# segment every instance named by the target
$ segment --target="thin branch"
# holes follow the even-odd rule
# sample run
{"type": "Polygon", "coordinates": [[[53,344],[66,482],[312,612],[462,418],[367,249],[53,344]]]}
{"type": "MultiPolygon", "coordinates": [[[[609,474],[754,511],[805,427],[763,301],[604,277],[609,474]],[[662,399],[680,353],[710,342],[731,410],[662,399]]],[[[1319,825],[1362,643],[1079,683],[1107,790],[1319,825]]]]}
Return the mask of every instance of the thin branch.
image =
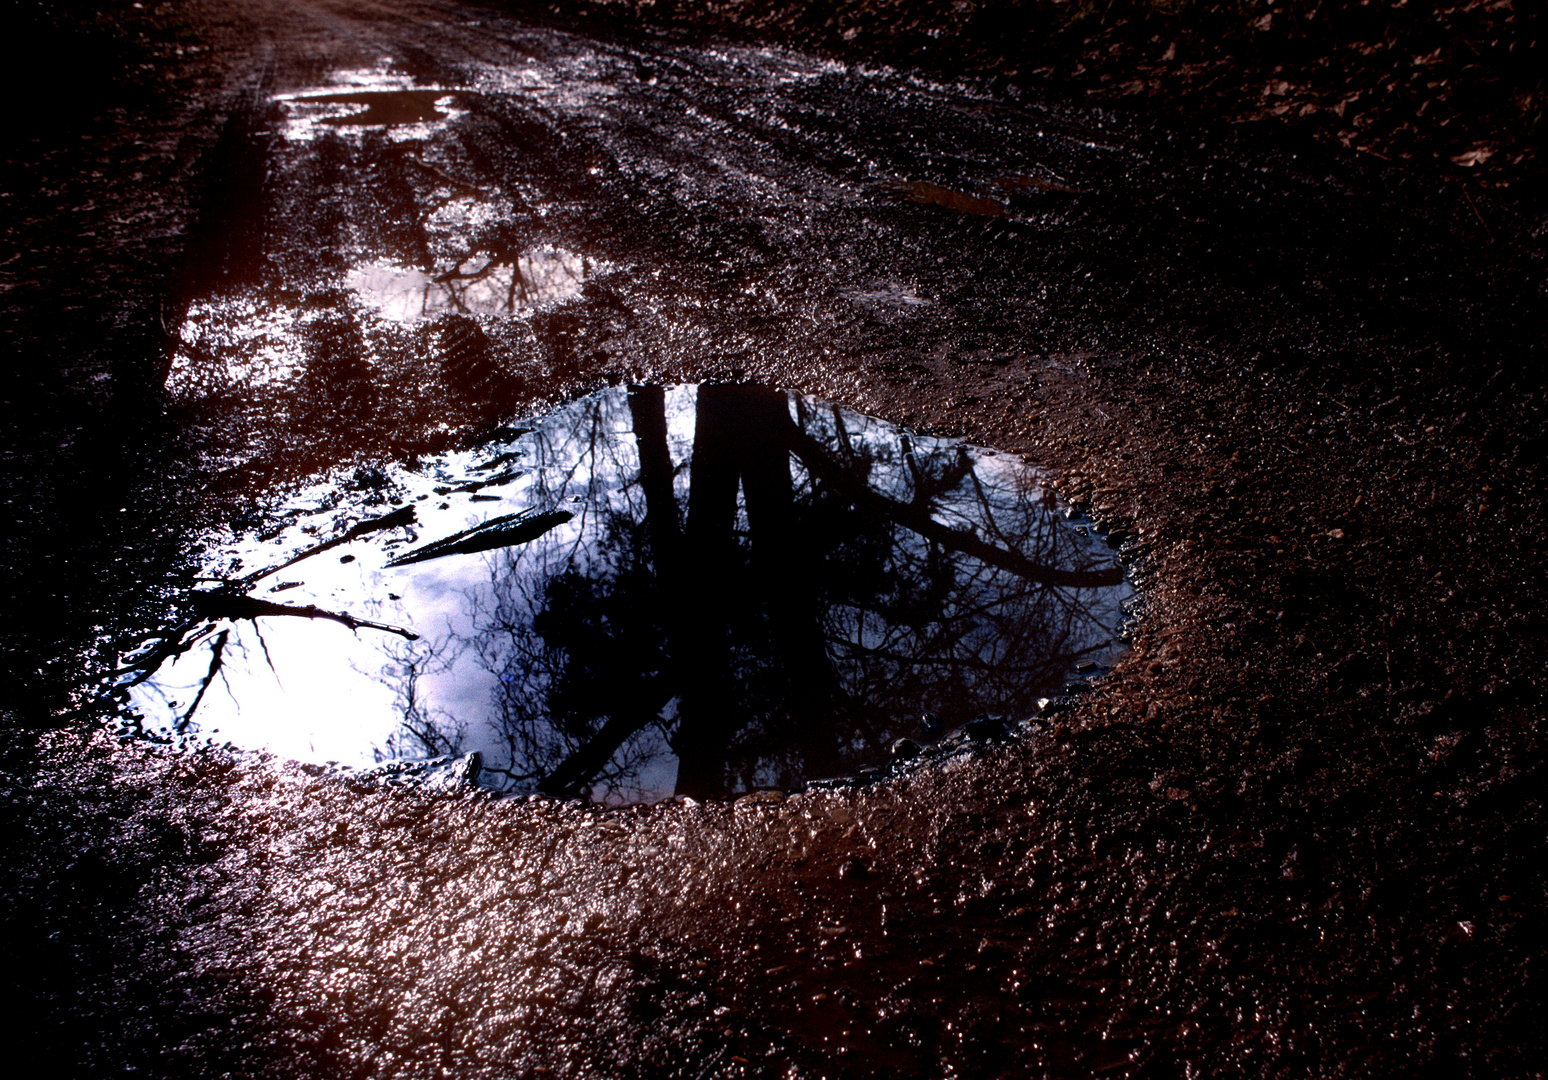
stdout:
{"type": "Polygon", "coordinates": [[[531,541],[574,517],[570,511],[552,511],[539,514],[523,511],[492,519],[472,528],[412,550],[387,563],[387,567],[398,567],[455,554],[470,554],[512,546],[531,541]]]}
{"type": "Polygon", "coordinates": [[[193,715],[215,678],[221,671],[223,660],[223,652],[228,640],[230,631],[228,629],[222,631],[212,644],[212,652],[210,666],[197,694],[187,710],[175,726],[179,735],[185,733],[193,715]]]}
{"type": "Polygon", "coordinates": [[[417,640],[419,635],[403,628],[354,617],[346,613],[331,612],[311,605],[305,607],[279,604],[240,594],[218,592],[194,593],[194,609],[207,618],[224,618],[232,620],[253,619],[263,616],[287,616],[334,621],[354,631],[363,628],[375,629],[411,640],[417,640]]]}
{"type": "Polygon", "coordinates": [[[854,477],[838,462],[832,459],[818,441],[792,424],[788,430],[792,450],[812,475],[842,491],[857,505],[897,522],[906,528],[949,549],[961,552],[1028,580],[1051,586],[1073,588],[1099,588],[1119,584],[1123,579],[1123,569],[1117,566],[1099,570],[1066,570],[1036,563],[1019,553],[997,547],[966,531],[955,529],[934,520],[928,510],[885,497],[854,477]]]}

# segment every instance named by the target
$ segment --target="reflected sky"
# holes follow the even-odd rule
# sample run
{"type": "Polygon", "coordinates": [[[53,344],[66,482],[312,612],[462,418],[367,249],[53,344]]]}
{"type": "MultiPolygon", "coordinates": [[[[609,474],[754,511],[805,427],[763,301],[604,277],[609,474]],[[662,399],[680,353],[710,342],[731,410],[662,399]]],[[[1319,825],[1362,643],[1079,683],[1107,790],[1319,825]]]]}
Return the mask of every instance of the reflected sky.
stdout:
{"type": "Polygon", "coordinates": [[[187,621],[126,651],[120,683],[146,731],[230,741],[306,760],[365,766],[383,759],[481,752],[490,786],[624,802],[679,794],[710,796],[834,775],[882,760],[895,737],[925,737],[920,717],[932,712],[947,728],[984,712],[1025,717],[1084,661],[1110,661],[1127,587],[1105,543],[1057,515],[1035,472],[1015,457],[915,434],[848,411],[756,386],[619,387],[560,408],[474,450],[324,477],[271,511],[268,528],[210,537],[207,587],[187,606],[187,621]]]}
{"type": "Polygon", "coordinates": [[[336,72],[329,85],[277,97],[285,117],[281,132],[286,139],[305,142],[329,131],[365,130],[373,128],[389,130],[393,138],[423,138],[437,125],[460,114],[459,101],[467,92],[452,89],[415,86],[384,63],[375,68],[336,72]]]}
{"type": "Polygon", "coordinates": [[[505,315],[574,298],[595,269],[591,262],[574,253],[552,248],[541,248],[507,258],[489,254],[475,254],[448,267],[431,272],[379,262],[354,267],[345,276],[343,284],[385,320],[403,322],[433,317],[440,314],[505,315]]]}

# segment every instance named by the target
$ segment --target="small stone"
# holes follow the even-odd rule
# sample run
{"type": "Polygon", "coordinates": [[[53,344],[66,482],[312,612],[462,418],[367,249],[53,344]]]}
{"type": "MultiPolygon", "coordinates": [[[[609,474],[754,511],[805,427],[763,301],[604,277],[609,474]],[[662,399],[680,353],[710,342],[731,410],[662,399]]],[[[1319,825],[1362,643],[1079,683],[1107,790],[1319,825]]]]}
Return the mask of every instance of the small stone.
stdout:
{"type": "Polygon", "coordinates": [[[905,738],[898,738],[891,744],[890,751],[893,758],[900,760],[907,760],[918,756],[920,749],[919,745],[911,739],[905,738]]]}
{"type": "Polygon", "coordinates": [[[1094,661],[1084,661],[1077,665],[1076,671],[1081,674],[1089,674],[1095,672],[1098,666],[1094,661]]]}
{"type": "Polygon", "coordinates": [[[760,805],[769,805],[783,803],[786,798],[784,792],[774,789],[766,789],[748,793],[735,800],[734,806],[738,808],[760,805]]]}
{"type": "Polygon", "coordinates": [[[862,879],[869,876],[869,869],[863,860],[857,857],[852,857],[843,861],[838,868],[838,876],[841,880],[862,879]]]}

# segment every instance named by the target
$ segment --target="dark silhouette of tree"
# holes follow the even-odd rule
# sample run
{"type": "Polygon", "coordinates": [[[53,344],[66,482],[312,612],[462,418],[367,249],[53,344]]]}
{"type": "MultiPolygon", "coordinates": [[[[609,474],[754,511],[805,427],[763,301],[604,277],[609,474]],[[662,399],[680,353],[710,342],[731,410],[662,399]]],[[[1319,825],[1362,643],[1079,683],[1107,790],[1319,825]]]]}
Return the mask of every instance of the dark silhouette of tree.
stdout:
{"type": "MultiPolygon", "coordinates": [[[[183,733],[240,640],[221,628],[249,621],[323,620],[396,639],[384,665],[367,673],[394,690],[397,727],[380,752],[401,758],[483,751],[489,780],[506,788],[631,799],[672,790],[698,798],[847,771],[882,754],[897,735],[918,735],[917,718],[927,710],[957,724],[984,712],[1018,713],[1058,687],[1080,659],[1108,648],[1121,574],[1103,545],[1062,523],[1019,461],[924,437],[757,386],[704,385],[689,391],[637,386],[579,401],[526,432],[475,471],[523,486],[527,507],[426,542],[411,532],[387,568],[436,563],[453,582],[463,573],[466,616],[433,638],[354,614],[253,596],[258,582],[351,542],[422,524],[413,506],[363,519],[289,558],[190,597],[185,624],[146,641],[121,673],[120,690],[144,684],[165,664],[206,646],[210,656],[191,706],[177,708],[176,730],[183,733]],[[492,675],[491,713],[482,717],[436,698],[443,689],[461,696],[492,675]]],[[[455,489],[476,494],[486,480],[455,489]]]]}
{"type": "Polygon", "coordinates": [[[667,397],[660,387],[631,387],[625,401],[633,444],[602,438],[624,420],[617,402],[579,409],[566,436],[589,462],[569,474],[587,476],[587,537],[535,567],[540,542],[514,553],[493,573],[491,610],[481,615],[483,661],[501,677],[497,721],[510,755],[507,780],[567,796],[593,789],[628,790],[668,744],[677,757],[676,791],[700,797],[852,767],[858,755],[875,754],[925,707],[962,721],[979,712],[1013,710],[1056,688],[1082,656],[1107,647],[1111,601],[1089,602],[1122,577],[1048,510],[1038,489],[1024,481],[987,485],[965,448],[933,447],[834,411],[819,411],[762,387],[705,385],[695,394],[693,446],[680,466],[671,459],[667,397]]]}

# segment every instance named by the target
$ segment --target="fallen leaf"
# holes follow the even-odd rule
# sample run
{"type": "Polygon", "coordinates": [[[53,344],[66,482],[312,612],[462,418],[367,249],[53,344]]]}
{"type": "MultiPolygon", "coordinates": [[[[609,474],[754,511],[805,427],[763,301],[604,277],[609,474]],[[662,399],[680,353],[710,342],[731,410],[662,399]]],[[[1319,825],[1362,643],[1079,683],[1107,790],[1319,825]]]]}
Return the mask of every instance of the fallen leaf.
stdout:
{"type": "Polygon", "coordinates": [[[1495,148],[1486,144],[1479,144],[1461,154],[1451,157],[1450,160],[1457,165],[1470,168],[1486,161],[1494,155],[1495,148]]]}
{"type": "Polygon", "coordinates": [[[988,217],[1003,217],[1007,211],[1005,205],[997,201],[969,195],[927,182],[900,182],[892,186],[892,190],[905,195],[917,203],[941,206],[958,212],[988,217]]]}

